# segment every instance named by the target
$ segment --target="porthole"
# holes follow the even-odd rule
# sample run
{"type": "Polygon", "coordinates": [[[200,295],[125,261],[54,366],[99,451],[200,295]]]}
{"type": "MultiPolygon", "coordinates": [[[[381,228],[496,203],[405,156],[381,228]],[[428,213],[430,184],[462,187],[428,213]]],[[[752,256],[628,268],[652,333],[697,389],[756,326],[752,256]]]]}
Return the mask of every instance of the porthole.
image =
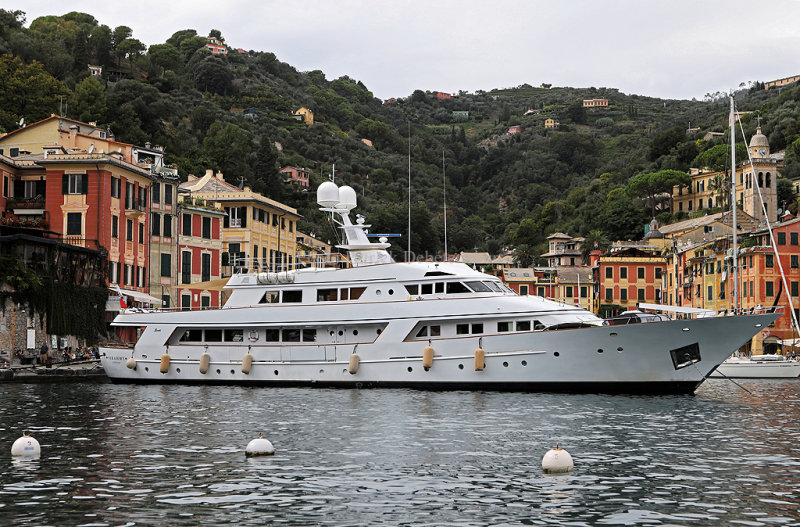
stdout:
{"type": "Polygon", "coordinates": [[[380,296],[382,293],[380,289],[376,290],[376,296],[380,296]]]}
{"type": "Polygon", "coordinates": [[[217,374],[221,374],[221,370],[219,369],[217,369],[216,372],[217,374]]]}
{"type": "Polygon", "coordinates": [[[324,374],[324,370],[320,369],[322,370],[319,370],[319,374],[322,375],[324,374]]]}
{"type": "Polygon", "coordinates": [[[181,373],[181,369],[179,368],[177,368],[176,371],[176,373],[181,373]]]}
{"type": "Polygon", "coordinates": [[[358,330],[353,330],[353,335],[356,336],[358,335],[358,330]]]}
{"type": "Polygon", "coordinates": [[[338,333],[339,336],[342,336],[344,332],[341,330],[339,330],[338,333]]]}
{"type": "Polygon", "coordinates": [[[552,354],[556,357],[559,357],[560,355],[560,353],[559,352],[555,352],[552,354]]]}
{"type": "Polygon", "coordinates": [[[393,295],[394,294],[394,290],[393,289],[389,289],[388,292],[389,295],[393,295]]]}
{"type": "Polygon", "coordinates": [[[459,364],[458,367],[461,371],[462,370],[464,369],[464,365],[463,364],[459,364]]]}
{"type": "Polygon", "coordinates": [[[618,335],[616,332],[612,332],[611,331],[610,336],[614,337],[618,335]]]}
{"type": "Polygon", "coordinates": [[[603,354],[602,353],[605,351],[602,349],[597,349],[597,353],[603,354]]]}
{"type": "Polygon", "coordinates": [[[230,372],[232,375],[235,374],[235,370],[233,369],[231,369],[230,372]]]}
{"type": "Polygon", "coordinates": [[[145,368],[145,372],[149,372],[149,367],[145,367],[144,370],[145,368]]]}
{"type": "Polygon", "coordinates": [[[413,368],[412,367],[408,367],[407,370],[408,372],[412,372],[413,370],[413,368]]]}
{"type": "Polygon", "coordinates": [[[690,331],[690,328],[686,327],[681,329],[683,330],[681,331],[688,332],[690,331]]]}
{"type": "Polygon", "coordinates": [[[332,336],[336,333],[333,331],[331,331],[329,332],[330,336],[332,336]]]}
{"type": "Polygon", "coordinates": [[[618,347],[617,350],[618,352],[622,352],[623,350],[623,348],[622,347],[618,347]]]}
{"type": "Polygon", "coordinates": [[[503,362],[503,367],[508,367],[509,363],[508,365],[508,362],[503,362]]]}
{"type": "Polygon", "coordinates": [[[527,366],[527,362],[526,360],[522,360],[521,363],[522,366],[527,366]]]}
{"type": "Polygon", "coordinates": [[[278,370],[274,370],[274,375],[276,375],[276,377],[279,373],[279,371],[278,370]]]}
{"type": "Polygon", "coordinates": [[[379,335],[382,333],[382,328],[381,330],[380,328],[376,330],[376,334],[379,335]]]}

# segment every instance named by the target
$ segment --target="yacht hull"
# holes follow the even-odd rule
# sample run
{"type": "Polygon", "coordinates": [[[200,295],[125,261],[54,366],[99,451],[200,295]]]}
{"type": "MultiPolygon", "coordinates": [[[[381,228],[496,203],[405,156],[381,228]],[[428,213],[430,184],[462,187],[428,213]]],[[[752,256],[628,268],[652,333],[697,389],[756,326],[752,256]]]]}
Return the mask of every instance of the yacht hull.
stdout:
{"type": "Polygon", "coordinates": [[[713,372],[708,376],[716,378],[781,378],[785,379],[796,378],[800,375],[800,362],[794,361],[763,361],[744,359],[726,360],[713,372]]]}
{"type": "MultiPolygon", "coordinates": [[[[142,383],[230,384],[364,388],[371,387],[406,387],[422,389],[450,389],[625,393],[691,393],[728,356],[761,329],[775,320],[779,314],[752,315],[585,328],[434,339],[427,341],[390,340],[378,338],[371,342],[287,346],[217,345],[174,346],[150,345],[142,339],[134,349],[102,348],[102,363],[111,381],[142,383]],[[427,345],[434,349],[430,366],[426,367],[424,349],[427,345]],[[476,351],[482,350],[484,368],[476,368],[476,351]],[[208,361],[208,368],[200,368],[203,360],[208,361]]],[[[176,323],[163,326],[165,334],[176,323]]]]}

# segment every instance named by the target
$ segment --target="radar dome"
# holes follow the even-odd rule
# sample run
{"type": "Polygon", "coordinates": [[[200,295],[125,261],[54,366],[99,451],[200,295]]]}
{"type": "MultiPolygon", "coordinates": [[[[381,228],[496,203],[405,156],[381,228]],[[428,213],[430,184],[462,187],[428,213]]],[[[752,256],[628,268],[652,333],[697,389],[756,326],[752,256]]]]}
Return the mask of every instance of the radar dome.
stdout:
{"type": "Polygon", "coordinates": [[[336,184],[330,181],[325,181],[318,187],[317,194],[317,203],[324,208],[334,208],[339,202],[339,190],[336,184]]]}
{"type": "Polygon", "coordinates": [[[346,185],[339,188],[338,201],[340,202],[335,207],[348,210],[351,210],[356,207],[357,203],[357,199],[356,192],[352,187],[346,185]]]}

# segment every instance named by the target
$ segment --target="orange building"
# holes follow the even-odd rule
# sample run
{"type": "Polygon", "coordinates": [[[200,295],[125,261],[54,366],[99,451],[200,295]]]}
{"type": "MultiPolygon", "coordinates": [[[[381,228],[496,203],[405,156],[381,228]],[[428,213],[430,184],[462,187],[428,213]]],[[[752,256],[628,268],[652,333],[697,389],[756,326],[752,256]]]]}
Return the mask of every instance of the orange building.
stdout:
{"type": "Polygon", "coordinates": [[[595,296],[597,312],[604,316],[609,313],[616,314],[626,310],[635,309],[638,302],[661,303],[662,276],[666,267],[666,261],[656,246],[637,244],[618,244],[605,255],[599,254],[599,251],[593,251],[593,267],[596,273],[595,278],[598,290],[595,296]]]}

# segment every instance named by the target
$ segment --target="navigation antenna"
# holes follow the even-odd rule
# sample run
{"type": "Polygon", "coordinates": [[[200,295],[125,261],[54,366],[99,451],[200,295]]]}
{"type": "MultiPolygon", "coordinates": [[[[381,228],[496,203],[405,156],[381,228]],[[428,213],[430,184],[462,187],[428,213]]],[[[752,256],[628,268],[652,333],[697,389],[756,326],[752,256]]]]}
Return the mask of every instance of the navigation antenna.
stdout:
{"type": "Polygon", "coordinates": [[[410,261],[411,257],[411,144],[410,125],[410,121],[407,121],[408,125],[408,229],[407,254],[406,261],[410,261]]]}

